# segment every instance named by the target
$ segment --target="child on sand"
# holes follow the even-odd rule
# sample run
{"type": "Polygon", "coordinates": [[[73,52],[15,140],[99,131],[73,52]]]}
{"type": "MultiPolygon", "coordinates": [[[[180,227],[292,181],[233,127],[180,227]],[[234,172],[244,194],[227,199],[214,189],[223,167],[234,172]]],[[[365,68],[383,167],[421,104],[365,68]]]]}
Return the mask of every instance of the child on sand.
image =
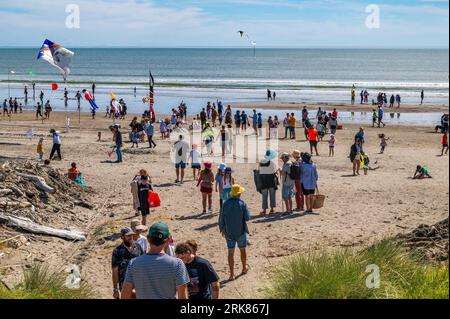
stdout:
{"type": "Polygon", "coordinates": [[[376,109],[372,109],[372,127],[375,127],[375,125],[377,122],[378,118],[378,114],[376,109]]]}
{"type": "Polygon", "coordinates": [[[448,136],[447,132],[444,132],[442,138],[442,147],[441,156],[445,155],[444,154],[444,149],[447,156],[449,148],[448,141],[448,136]]]}
{"type": "Polygon", "coordinates": [[[334,149],[336,140],[334,135],[332,135],[334,134],[330,135],[330,138],[328,142],[329,148],[329,157],[334,157],[334,149]]]}
{"type": "Polygon", "coordinates": [[[37,147],[37,153],[39,154],[39,158],[42,162],[44,154],[44,139],[42,136],[39,140],[37,147]]]}
{"type": "Polygon", "coordinates": [[[413,179],[417,179],[432,178],[428,172],[427,168],[419,165],[417,165],[415,173],[413,177],[413,179]]]}
{"type": "Polygon", "coordinates": [[[75,162],[73,162],[72,164],[71,162],[71,167],[68,171],[67,177],[71,180],[81,185],[86,185],[86,184],[83,180],[82,174],[81,173],[77,168],[77,166],[75,162]]]}
{"type": "Polygon", "coordinates": [[[212,162],[207,162],[203,165],[206,167],[200,172],[197,187],[200,186],[200,191],[202,195],[202,205],[203,209],[202,214],[206,214],[206,205],[208,200],[208,207],[209,213],[212,213],[212,196],[214,179],[214,175],[211,170],[212,166],[212,162]]]}
{"type": "Polygon", "coordinates": [[[161,139],[163,139],[164,140],[166,135],[167,127],[166,123],[163,121],[160,122],[160,127],[161,139]]]}
{"type": "Polygon", "coordinates": [[[192,145],[192,149],[190,152],[188,160],[188,164],[189,162],[191,163],[191,167],[193,171],[193,177],[196,182],[197,180],[197,172],[200,171],[201,167],[200,160],[200,154],[197,149],[198,149],[197,143],[192,145]]]}
{"type": "Polygon", "coordinates": [[[138,147],[138,146],[140,135],[137,128],[134,128],[132,134],[131,132],[132,143],[132,147],[130,148],[134,148],[135,144],[137,149],[138,147]]]}
{"type": "Polygon", "coordinates": [[[362,166],[364,171],[364,175],[368,175],[368,171],[370,168],[369,169],[370,160],[367,154],[363,153],[361,153],[361,166],[362,166]]]}
{"type": "Polygon", "coordinates": [[[380,154],[383,154],[385,149],[387,145],[387,140],[388,142],[389,138],[386,138],[385,134],[379,134],[379,137],[381,141],[380,140],[381,151],[380,149],[380,154]]]}

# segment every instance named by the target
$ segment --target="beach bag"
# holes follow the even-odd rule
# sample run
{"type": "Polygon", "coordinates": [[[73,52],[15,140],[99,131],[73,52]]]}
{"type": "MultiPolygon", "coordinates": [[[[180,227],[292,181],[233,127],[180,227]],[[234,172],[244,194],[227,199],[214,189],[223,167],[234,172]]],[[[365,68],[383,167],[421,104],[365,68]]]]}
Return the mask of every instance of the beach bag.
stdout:
{"type": "Polygon", "coordinates": [[[300,165],[299,167],[298,163],[292,163],[290,167],[289,177],[293,180],[300,180],[300,165]]]}
{"type": "Polygon", "coordinates": [[[254,181],[256,189],[259,193],[261,193],[263,185],[261,175],[259,170],[255,170],[253,171],[254,175],[254,181]]]}
{"type": "Polygon", "coordinates": [[[325,199],[325,195],[321,195],[319,192],[318,186],[317,188],[317,193],[318,194],[314,195],[313,205],[313,209],[319,209],[323,207],[324,205],[325,199]]]}
{"type": "Polygon", "coordinates": [[[162,206],[161,205],[161,201],[159,195],[155,192],[150,192],[148,198],[148,203],[150,208],[154,208],[162,206]]]}

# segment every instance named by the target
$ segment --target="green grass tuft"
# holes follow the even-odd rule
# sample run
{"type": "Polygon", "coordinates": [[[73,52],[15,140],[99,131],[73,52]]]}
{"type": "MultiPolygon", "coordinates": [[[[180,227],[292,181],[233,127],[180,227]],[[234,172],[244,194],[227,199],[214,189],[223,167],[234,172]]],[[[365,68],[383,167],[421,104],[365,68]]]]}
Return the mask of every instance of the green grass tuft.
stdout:
{"type": "Polygon", "coordinates": [[[79,289],[70,289],[65,286],[65,281],[68,274],[64,272],[51,272],[47,266],[40,264],[33,264],[30,269],[23,269],[23,281],[17,285],[14,289],[9,290],[1,284],[0,287],[0,299],[87,299],[94,298],[94,292],[88,284],[82,281],[79,289]]]}
{"type": "Polygon", "coordinates": [[[334,252],[317,252],[304,255],[297,255],[288,259],[283,265],[275,269],[272,275],[270,288],[265,289],[265,298],[288,299],[449,299],[449,275],[448,264],[425,264],[421,262],[419,256],[406,252],[404,248],[392,241],[386,240],[361,251],[346,249],[338,250],[334,252]],[[378,265],[380,272],[380,288],[367,288],[366,279],[372,272],[366,272],[367,265],[378,265]]]}

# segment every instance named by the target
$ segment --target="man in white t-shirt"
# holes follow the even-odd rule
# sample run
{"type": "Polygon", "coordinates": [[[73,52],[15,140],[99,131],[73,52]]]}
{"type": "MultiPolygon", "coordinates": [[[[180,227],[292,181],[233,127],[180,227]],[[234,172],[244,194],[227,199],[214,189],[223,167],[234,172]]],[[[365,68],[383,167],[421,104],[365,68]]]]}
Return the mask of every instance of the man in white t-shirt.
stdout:
{"type": "Polygon", "coordinates": [[[184,171],[187,165],[190,148],[190,147],[189,143],[184,140],[184,136],[180,135],[178,141],[174,143],[173,150],[175,154],[175,160],[176,176],[177,178],[175,182],[178,183],[183,183],[184,179],[184,171]]]}

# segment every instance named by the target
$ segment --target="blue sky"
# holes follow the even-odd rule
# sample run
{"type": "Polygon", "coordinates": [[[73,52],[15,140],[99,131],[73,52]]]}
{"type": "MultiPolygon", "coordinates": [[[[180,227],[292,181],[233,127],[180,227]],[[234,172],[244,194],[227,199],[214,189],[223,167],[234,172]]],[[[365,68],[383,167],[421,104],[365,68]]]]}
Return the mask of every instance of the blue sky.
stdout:
{"type": "Polygon", "coordinates": [[[307,48],[330,47],[419,48],[449,48],[449,0],[371,0],[367,1],[351,0],[207,0],[13,0],[0,0],[0,46],[25,47],[37,47],[46,38],[69,47],[240,47],[250,45],[249,41],[238,36],[237,30],[245,30],[259,47],[298,47],[307,48]],[[80,9],[80,29],[66,29],[65,22],[68,14],[65,9],[67,4],[77,4],[80,9]],[[380,7],[380,29],[370,29],[366,27],[366,6],[374,3],[380,7]]]}

